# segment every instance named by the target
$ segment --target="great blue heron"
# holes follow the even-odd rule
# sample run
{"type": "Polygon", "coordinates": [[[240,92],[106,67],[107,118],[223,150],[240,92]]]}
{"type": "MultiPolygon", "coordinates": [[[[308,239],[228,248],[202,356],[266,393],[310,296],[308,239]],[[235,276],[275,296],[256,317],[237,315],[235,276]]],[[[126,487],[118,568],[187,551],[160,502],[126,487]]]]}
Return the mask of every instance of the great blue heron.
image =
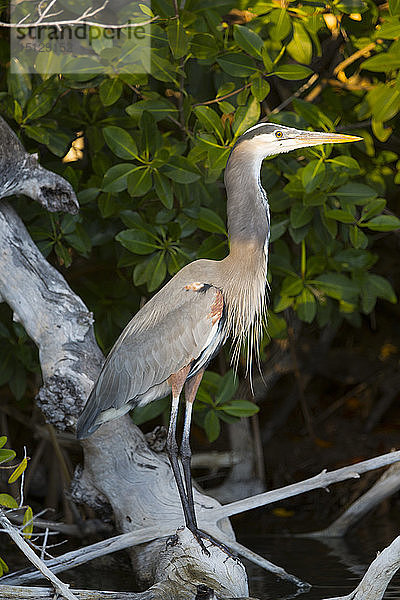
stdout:
{"type": "Polygon", "coordinates": [[[260,180],[261,165],[265,157],[324,143],[338,143],[355,141],[362,138],[346,135],[305,131],[269,123],[259,123],[245,132],[234,145],[225,170],[225,183],[227,195],[227,210],[230,251],[227,257],[220,261],[201,259],[186,265],[156,294],[144,305],[128,324],[111,350],[77,424],[77,438],[85,438],[94,432],[102,423],[118,417],[138,406],[143,406],[172,392],[172,406],[166,446],[181,500],[186,524],[203,546],[195,515],[190,466],[191,454],[189,439],[193,403],[205,369],[230,334],[237,347],[248,337],[251,364],[252,349],[257,340],[265,309],[266,283],[270,221],[268,201],[260,180]],[[176,434],[179,399],[184,387],[186,408],[180,452],[183,470],[183,478],[179,467],[176,434]]]}

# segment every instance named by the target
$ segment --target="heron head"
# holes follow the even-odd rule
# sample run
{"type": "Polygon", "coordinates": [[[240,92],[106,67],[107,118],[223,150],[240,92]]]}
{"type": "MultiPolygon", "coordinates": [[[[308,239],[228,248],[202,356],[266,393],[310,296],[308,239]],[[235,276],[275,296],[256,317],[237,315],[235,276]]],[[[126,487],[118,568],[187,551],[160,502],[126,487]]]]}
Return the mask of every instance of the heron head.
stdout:
{"type": "Polygon", "coordinates": [[[342,143],[356,141],[363,139],[359,137],[350,135],[322,132],[307,131],[271,123],[259,123],[246,131],[238,140],[234,148],[242,150],[247,150],[253,153],[260,159],[273,155],[279,154],[302,148],[309,147],[326,143],[342,143]]]}

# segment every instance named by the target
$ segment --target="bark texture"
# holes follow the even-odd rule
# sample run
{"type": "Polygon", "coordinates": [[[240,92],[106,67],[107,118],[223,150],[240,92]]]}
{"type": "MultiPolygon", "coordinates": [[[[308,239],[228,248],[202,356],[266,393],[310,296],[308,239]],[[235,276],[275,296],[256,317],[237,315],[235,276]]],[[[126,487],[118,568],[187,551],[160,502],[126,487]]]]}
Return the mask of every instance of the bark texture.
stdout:
{"type": "Polygon", "coordinates": [[[0,198],[8,197],[17,194],[24,194],[37,201],[50,211],[54,212],[59,210],[72,213],[77,213],[79,205],[72,187],[64,178],[44,168],[39,164],[37,155],[27,153],[15,133],[0,116],[0,198]]]}

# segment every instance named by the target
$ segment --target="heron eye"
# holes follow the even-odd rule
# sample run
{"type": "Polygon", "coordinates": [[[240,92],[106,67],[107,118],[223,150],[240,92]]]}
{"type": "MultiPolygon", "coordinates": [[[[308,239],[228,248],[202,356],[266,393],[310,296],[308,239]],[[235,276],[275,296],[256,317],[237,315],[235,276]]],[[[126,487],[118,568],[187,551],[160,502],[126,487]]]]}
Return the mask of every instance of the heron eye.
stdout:
{"type": "Polygon", "coordinates": [[[282,138],[283,136],[283,135],[282,131],[276,131],[275,134],[276,138],[282,138]]]}

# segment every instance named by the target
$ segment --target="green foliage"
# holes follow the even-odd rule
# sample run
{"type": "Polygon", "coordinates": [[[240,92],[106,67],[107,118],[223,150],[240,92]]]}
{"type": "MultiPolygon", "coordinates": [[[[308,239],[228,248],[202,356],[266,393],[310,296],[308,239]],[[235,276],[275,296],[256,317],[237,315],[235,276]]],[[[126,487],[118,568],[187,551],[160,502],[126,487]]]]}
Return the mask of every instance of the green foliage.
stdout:
{"type": "MultiPolygon", "coordinates": [[[[42,252],[60,268],[96,316],[96,334],[102,348],[107,351],[125,324],[142,302],[185,264],[197,258],[222,259],[228,251],[222,173],[234,141],[247,129],[288,98],[293,101],[269,119],[283,124],[329,131],[336,126],[362,136],[364,141],[353,145],[317,147],[263,162],[262,178],[271,204],[270,293],[269,329],[262,346],[272,337],[286,336],[284,310],[293,309],[301,320],[321,326],[346,320],[355,326],[374,309],[377,300],[397,301],[392,285],[399,273],[388,273],[380,258],[383,238],[400,227],[395,184],[400,181],[399,145],[384,143],[398,124],[400,107],[399,58],[400,12],[398,0],[380,6],[359,0],[299,4],[296,0],[279,7],[275,2],[255,2],[250,13],[242,2],[201,3],[188,0],[177,18],[171,2],[154,0],[151,10],[160,17],[151,25],[151,66],[144,71],[129,67],[129,45],[115,47],[101,38],[92,48],[111,68],[90,72],[90,59],[75,57],[76,75],[27,75],[15,68],[0,84],[0,109],[30,152],[39,152],[41,163],[67,177],[79,194],[81,209],[79,216],[50,215],[34,203],[19,199],[19,208],[29,230],[42,252]],[[329,64],[339,65],[328,81],[321,44],[336,36],[339,25],[345,30],[344,42],[329,64]],[[83,154],[71,162],[60,161],[78,135],[84,139],[83,154]],[[323,77],[311,103],[302,99],[313,87],[301,91],[314,75],[323,77]]],[[[17,399],[22,397],[26,388],[26,374],[37,370],[37,357],[21,329],[3,310],[0,323],[0,385],[8,383],[17,399]]],[[[201,401],[194,415],[212,440],[218,435],[221,421],[252,413],[255,408],[234,397],[234,381],[209,372],[199,392],[201,401]]],[[[140,423],[165,409],[162,402],[136,416],[140,423]]],[[[7,68],[8,41],[0,39],[0,57],[7,68]]],[[[50,53],[39,58],[43,66],[57,59],[50,53]]],[[[142,5],[137,18],[151,13],[142,5]]]]}
{"type": "MultiPolygon", "coordinates": [[[[11,461],[16,457],[16,451],[9,449],[5,449],[4,446],[7,442],[7,436],[0,436],[0,469],[7,470],[11,470],[11,474],[8,478],[8,484],[15,483],[21,476],[27,467],[28,461],[26,457],[17,465],[12,466],[4,465],[4,463],[11,461]]],[[[30,539],[33,529],[33,513],[30,506],[24,506],[25,510],[23,520],[23,534],[26,539],[30,539]]],[[[14,497],[7,493],[0,492],[0,507],[2,510],[22,508],[14,497]]],[[[9,572],[8,564],[0,557],[0,577],[1,577],[9,572]]]]}
{"type": "Polygon", "coordinates": [[[235,399],[235,395],[238,387],[238,380],[231,369],[223,377],[214,372],[208,371],[204,374],[203,379],[197,394],[194,416],[196,422],[203,426],[210,442],[214,441],[218,438],[221,426],[220,421],[230,422],[229,423],[237,421],[241,417],[246,417],[256,414],[259,409],[257,405],[247,400],[235,399]]]}

